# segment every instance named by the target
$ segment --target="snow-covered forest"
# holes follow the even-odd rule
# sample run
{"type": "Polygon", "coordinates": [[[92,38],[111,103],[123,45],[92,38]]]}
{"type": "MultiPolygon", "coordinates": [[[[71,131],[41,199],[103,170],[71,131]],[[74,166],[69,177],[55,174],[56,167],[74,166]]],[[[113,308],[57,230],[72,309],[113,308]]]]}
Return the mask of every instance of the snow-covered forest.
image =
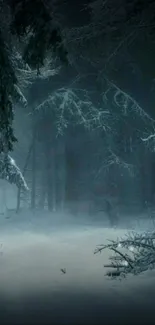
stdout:
{"type": "MultiPolygon", "coordinates": [[[[116,12],[121,4],[112,7],[111,0],[107,4],[101,1],[96,1],[83,8],[86,12],[86,21],[82,26],[73,22],[68,25],[68,17],[69,7],[63,16],[64,7],[61,3],[57,5],[53,4],[55,11],[51,29],[59,27],[61,32],[61,42],[63,56],[54,47],[55,40],[44,50],[41,37],[38,47],[42,47],[42,51],[34,49],[36,40],[31,39],[33,26],[29,26],[29,21],[21,22],[19,18],[20,10],[26,10],[30,15],[34,8],[27,2],[27,9],[22,9],[19,1],[10,9],[2,0],[2,6],[10,26],[3,17],[2,49],[8,52],[4,53],[8,71],[3,64],[7,87],[9,83],[7,78],[10,74],[11,91],[7,89],[6,97],[11,96],[10,110],[14,116],[8,117],[9,128],[6,132],[3,126],[2,147],[1,152],[8,152],[13,149],[12,156],[19,165],[30,190],[27,205],[33,208],[43,208],[47,207],[50,211],[62,208],[79,207],[81,201],[91,201],[93,206],[90,210],[97,208],[99,198],[102,204],[104,197],[115,204],[113,206],[122,208],[136,206],[140,210],[146,210],[154,205],[154,197],[155,191],[153,179],[154,167],[154,118],[153,114],[154,84],[152,68],[141,53],[140,49],[145,39],[148,45],[146,49],[146,55],[153,55],[153,42],[151,35],[153,18],[149,14],[154,3],[150,3],[150,9],[147,15],[145,8],[139,7],[134,16],[134,5],[123,9],[129,17],[127,24],[122,12],[111,18],[110,27],[107,23],[109,11],[116,12]],[[137,24],[136,35],[131,35],[132,24],[137,24]],[[107,37],[103,40],[106,27],[108,30],[107,37]],[[14,35],[10,34],[14,25],[14,35]],[[133,15],[128,14],[128,9],[133,15]],[[11,43],[6,42],[11,38],[11,43]],[[126,31],[122,30],[125,25],[126,31]],[[150,33],[148,37],[148,28],[150,33]]],[[[39,16],[33,24],[38,23],[39,16]]],[[[39,10],[47,10],[46,6],[39,10]]],[[[23,202],[17,202],[21,207],[23,202]]]]}
{"type": "MultiPolygon", "coordinates": [[[[154,66],[155,48],[155,2],[151,0],[144,1],[140,0],[127,1],[123,0],[89,0],[84,1],[60,0],[0,0],[0,153],[0,225],[4,235],[13,228],[22,228],[29,231],[58,231],[58,238],[63,227],[73,234],[73,229],[80,232],[81,227],[90,227],[88,233],[91,237],[93,227],[99,230],[99,237],[95,233],[94,250],[90,253],[103,253],[99,257],[101,261],[106,249],[109,255],[104,265],[110,278],[138,277],[155,267],[155,113],[154,109],[155,97],[155,70],[154,66]],[[103,244],[97,241],[103,230],[103,244]],[[105,243],[105,235],[110,241],[105,243]]],[[[67,274],[64,267],[62,273],[67,274]]],[[[105,272],[102,268],[103,278],[105,272]]]]}

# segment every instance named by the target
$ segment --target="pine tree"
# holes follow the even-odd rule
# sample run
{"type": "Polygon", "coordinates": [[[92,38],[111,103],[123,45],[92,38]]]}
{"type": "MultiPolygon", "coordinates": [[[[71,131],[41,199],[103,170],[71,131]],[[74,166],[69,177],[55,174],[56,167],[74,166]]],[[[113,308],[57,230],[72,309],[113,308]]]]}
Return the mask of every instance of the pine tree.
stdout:
{"type": "Polygon", "coordinates": [[[17,83],[17,81],[14,69],[9,55],[9,51],[5,42],[4,41],[1,31],[0,32],[0,152],[6,152],[12,150],[13,146],[13,143],[17,140],[14,136],[12,125],[14,115],[13,113],[13,109],[12,98],[14,97],[15,93],[15,86],[17,83]]]}
{"type": "Polygon", "coordinates": [[[49,6],[49,2],[41,0],[37,0],[33,1],[29,0],[10,0],[9,2],[11,9],[12,17],[11,30],[22,39],[26,38],[26,47],[25,45],[23,56],[27,63],[34,67],[38,67],[38,69],[44,64],[44,60],[49,52],[52,55],[56,55],[62,61],[67,62],[67,53],[64,47],[60,27],[55,20],[51,7],[49,6]]]}
{"type": "MultiPolygon", "coordinates": [[[[48,9],[43,1],[39,0],[33,1],[29,0],[25,1],[21,0],[12,0],[8,1],[11,11],[11,17],[10,30],[16,36],[20,36],[21,45],[23,48],[23,41],[26,42],[23,52],[23,59],[32,66],[39,69],[44,63],[44,61],[49,53],[54,54],[62,60],[66,60],[67,54],[64,48],[61,35],[60,27],[56,25],[50,11],[48,9]]],[[[16,68],[12,58],[13,49],[12,44],[8,44],[2,31],[2,27],[0,24],[0,107],[1,105],[0,114],[0,152],[5,152],[13,150],[13,144],[16,140],[12,126],[14,116],[13,109],[13,102],[17,100],[21,95],[18,85],[18,81],[16,68]]],[[[1,10],[3,9],[4,3],[3,0],[0,4],[1,10]]]]}
{"type": "Polygon", "coordinates": [[[22,183],[25,189],[27,188],[21,173],[9,155],[9,152],[13,150],[14,142],[17,140],[14,134],[13,126],[14,114],[14,105],[20,98],[25,103],[26,101],[20,88],[19,73],[18,68],[18,60],[15,56],[14,46],[17,42],[17,37],[19,37],[20,46],[23,51],[23,58],[24,62],[30,64],[31,67],[37,69],[39,73],[40,67],[44,65],[44,61],[51,52],[51,56],[56,56],[62,61],[67,61],[67,54],[64,48],[62,40],[60,27],[54,22],[54,18],[44,2],[40,0],[33,1],[29,0],[9,0],[6,2],[2,0],[0,2],[0,12],[4,19],[6,11],[9,14],[6,19],[0,20],[0,177],[14,183],[20,187],[22,183]],[[4,29],[4,23],[8,27],[4,29]],[[12,42],[10,42],[11,34],[12,36],[12,42]],[[6,30],[9,35],[6,35],[6,30]]]}

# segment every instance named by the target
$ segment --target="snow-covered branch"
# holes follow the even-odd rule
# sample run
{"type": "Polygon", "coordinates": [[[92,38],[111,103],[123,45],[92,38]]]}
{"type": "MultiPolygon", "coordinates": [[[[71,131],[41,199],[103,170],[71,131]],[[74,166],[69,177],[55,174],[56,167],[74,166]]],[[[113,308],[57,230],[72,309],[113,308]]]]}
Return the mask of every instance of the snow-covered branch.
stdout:
{"type": "Polygon", "coordinates": [[[15,69],[18,81],[19,88],[23,88],[22,89],[30,85],[35,81],[38,79],[47,79],[50,77],[54,76],[60,72],[61,67],[55,67],[55,61],[48,57],[44,60],[44,64],[43,66],[38,69],[40,70],[30,68],[30,67],[27,63],[25,64],[21,55],[15,48],[14,50],[11,58],[15,69]]]}
{"type": "Polygon", "coordinates": [[[47,57],[44,62],[44,64],[39,70],[30,68],[28,64],[24,62],[22,57],[20,53],[15,49],[13,49],[13,52],[11,56],[11,60],[16,74],[17,81],[14,85],[13,100],[21,102],[25,107],[27,104],[27,100],[24,94],[24,89],[32,85],[36,80],[40,79],[42,80],[47,79],[59,73],[61,67],[54,67],[54,59],[53,61],[49,58],[47,57]]]}
{"type": "Polygon", "coordinates": [[[130,176],[133,176],[134,174],[134,167],[133,165],[128,163],[124,161],[118,156],[110,149],[109,151],[110,155],[107,156],[102,163],[102,164],[95,176],[97,178],[104,170],[104,172],[109,170],[108,169],[113,165],[117,165],[119,168],[123,169],[125,169],[129,172],[130,176]]]}
{"type": "Polygon", "coordinates": [[[105,102],[109,99],[108,95],[112,95],[113,101],[114,104],[118,107],[120,107],[123,112],[124,115],[128,115],[128,114],[133,112],[140,116],[143,120],[148,123],[148,122],[152,124],[151,125],[155,123],[155,121],[139,104],[133,97],[119,87],[111,81],[109,79],[105,78],[106,83],[107,85],[106,90],[102,93],[104,103],[105,102]]]}
{"type": "Polygon", "coordinates": [[[22,86],[20,87],[24,87],[24,88],[30,85],[35,81],[38,79],[45,80],[43,79],[47,79],[53,76],[54,76],[59,73],[60,69],[60,67],[56,68],[51,68],[49,62],[45,63],[45,65],[39,69],[39,73],[38,70],[34,69],[33,70],[29,68],[25,69],[18,68],[17,71],[17,75],[19,83],[22,86]]]}
{"type": "Polygon", "coordinates": [[[115,240],[115,241],[111,240],[109,244],[103,245],[99,245],[95,250],[94,254],[101,253],[103,250],[108,249],[114,253],[114,255],[110,256],[110,263],[103,266],[110,269],[106,274],[106,275],[114,277],[122,276],[124,277],[129,274],[133,274],[136,275],[141,273],[150,269],[155,269],[155,232],[139,234],[133,232],[128,234],[127,234],[125,238],[115,240]]]}
{"type": "Polygon", "coordinates": [[[3,153],[1,153],[0,156],[0,178],[5,180],[12,184],[14,184],[19,188],[21,188],[27,191],[28,189],[28,187],[22,174],[19,168],[16,164],[14,160],[10,156],[3,153]]]}
{"type": "MultiPolygon", "coordinates": [[[[147,134],[150,133],[148,136],[144,135],[146,136],[142,137],[141,136],[141,140],[149,149],[150,150],[153,152],[155,151],[155,135],[154,131],[155,129],[155,125],[153,125],[153,132],[151,133],[151,129],[150,132],[148,131],[147,130],[147,134]]],[[[145,133],[146,134],[146,131],[145,133]]]]}
{"type": "Polygon", "coordinates": [[[36,107],[39,113],[42,110],[49,109],[54,110],[56,114],[56,121],[55,121],[57,128],[58,134],[62,134],[65,128],[67,128],[69,122],[71,121],[76,124],[83,125],[85,128],[90,129],[101,128],[105,130],[109,129],[109,120],[111,116],[110,112],[100,107],[95,107],[91,99],[91,97],[88,91],[81,89],[65,88],[61,88],[51,94],[46,100],[36,107]]]}
{"type": "Polygon", "coordinates": [[[150,140],[155,138],[155,134],[152,134],[150,135],[146,138],[142,138],[140,139],[144,142],[146,142],[150,140]]]}

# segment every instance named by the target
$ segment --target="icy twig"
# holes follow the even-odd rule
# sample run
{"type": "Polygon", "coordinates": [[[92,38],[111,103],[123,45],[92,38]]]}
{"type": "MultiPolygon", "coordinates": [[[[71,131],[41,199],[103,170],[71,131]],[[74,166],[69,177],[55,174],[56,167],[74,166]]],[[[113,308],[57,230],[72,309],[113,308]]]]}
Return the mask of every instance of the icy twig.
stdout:
{"type": "MultiPolygon", "coordinates": [[[[110,244],[97,246],[95,250],[94,254],[101,253],[103,250],[108,249],[114,252],[114,256],[110,256],[111,263],[103,266],[107,268],[117,269],[117,276],[124,276],[128,274],[138,274],[143,272],[149,269],[155,268],[155,234],[153,231],[152,233],[136,234],[137,233],[128,234],[125,239],[120,240],[118,239],[114,241],[110,241],[110,244]]],[[[111,272],[106,275],[112,275],[113,270],[108,272],[111,272]]]]}
{"type": "Polygon", "coordinates": [[[69,121],[76,124],[80,125],[84,125],[84,127],[90,130],[98,128],[102,128],[106,131],[109,127],[110,112],[99,107],[94,106],[90,96],[89,92],[83,89],[73,88],[60,88],[52,93],[48,98],[36,107],[36,110],[41,113],[41,111],[51,107],[56,113],[56,122],[58,133],[62,134],[64,129],[67,128],[69,121]]]}
{"type": "Polygon", "coordinates": [[[150,140],[155,138],[155,134],[152,134],[150,135],[146,138],[142,138],[140,139],[144,142],[146,142],[150,140]]]}

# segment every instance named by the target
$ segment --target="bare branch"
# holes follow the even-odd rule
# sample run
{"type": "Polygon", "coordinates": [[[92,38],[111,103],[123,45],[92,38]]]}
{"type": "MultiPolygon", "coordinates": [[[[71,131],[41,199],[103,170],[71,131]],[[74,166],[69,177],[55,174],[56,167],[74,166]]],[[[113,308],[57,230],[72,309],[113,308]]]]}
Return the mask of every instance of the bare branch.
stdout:
{"type": "Polygon", "coordinates": [[[98,128],[102,128],[106,132],[110,127],[109,121],[111,116],[110,112],[100,107],[95,107],[91,99],[89,92],[83,89],[73,88],[61,88],[52,93],[48,98],[36,107],[36,111],[40,112],[48,107],[48,108],[52,107],[56,114],[56,122],[55,122],[57,126],[58,134],[62,134],[64,129],[67,128],[69,122],[71,121],[77,124],[82,125],[89,130],[98,128]]]}
{"type": "Polygon", "coordinates": [[[150,140],[155,138],[155,134],[152,134],[150,135],[146,138],[142,138],[140,139],[144,142],[146,142],[150,140]]]}
{"type": "MultiPolygon", "coordinates": [[[[119,239],[115,241],[111,241],[111,243],[106,245],[101,245],[97,247],[94,253],[100,253],[105,249],[109,249],[115,253],[114,256],[110,256],[111,263],[105,266],[113,269],[117,269],[115,276],[125,276],[128,274],[138,274],[143,272],[149,269],[155,268],[155,233],[153,232],[151,233],[138,234],[134,233],[129,234],[123,239],[119,239]]],[[[107,275],[111,276],[113,271],[109,271],[107,275]]],[[[115,270],[113,274],[114,277],[115,270]]]]}

